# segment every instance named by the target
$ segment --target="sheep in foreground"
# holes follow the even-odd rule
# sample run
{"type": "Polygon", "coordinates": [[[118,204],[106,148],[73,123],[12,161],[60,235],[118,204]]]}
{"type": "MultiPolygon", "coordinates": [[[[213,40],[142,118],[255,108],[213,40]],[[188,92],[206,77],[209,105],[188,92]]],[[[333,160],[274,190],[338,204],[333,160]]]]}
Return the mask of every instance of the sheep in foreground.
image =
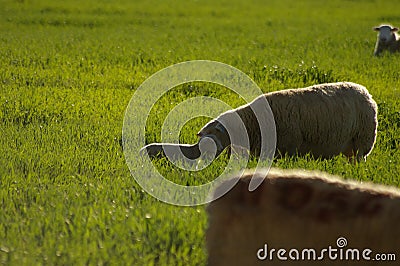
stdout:
{"type": "Polygon", "coordinates": [[[349,82],[337,82],[317,85],[299,89],[292,89],[267,93],[257,98],[252,102],[233,110],[227,111],[205,125],[198,133],[200,139],[199,143],[192,145],[166,144],[151,144],[144,147],[141,152],[146,151],[151,156],[163,156],[163,147],[167,149],[178,149],[182,147],[183,154],[192,159],[197,158],[200,154],[199,144],[202,138],[210,138],[215,141],[218,156],[226,148],[237,143],[231,143],[232,135],[239,134],[235,130],[236,122],[235,118],[238,114],[245,126],[249,139],[250,155],[259,156],[261,147],[261,133],[258,120],[252,108],[257,108],[263,97],[268,101],[275,119],[277,142],[276,147],[277,155],[304,155],[310,152],[314,157],[330,158],[341,153],[350,158],[365,159],[374,146],[377,129],[377,105],[364,86],[349,82]],[[225,128],[234,129],[230,131],[225,128]]]}
{"type": "MultiPolygon", "coordinates": [[[[239,182],[227,194],[209,204],[206,209],[209,217],[209,224],[206,234],[206,242],[209,266],[226,265],[289,265],[288,261],[300,265],[310,265],[311,260],[319,260],[322,265],[365,265],[368,258],[375,259],[376,253],[395,254],[395,259],[399,260],[400,234],[399,226],[400,216],[400,189],[380,185],[346,181],[337,177],[314,171],[272,169],[255,191],[249,192],[247,187],[254,174],[250,172],[227,181],[215,190],[215,194],[230,182],[239,182]],[[324,254],[322,249],[330,247],[337,250],[331,252],[337,255],[336,260],[331,260],[327,250],[324,254]],[[359,261],[351,260],[352,256],[359,257],[359,261]],[[290,250],[295,248],[299,253],[290,250]],[[358,249],[359,253],[353,250],[347,249],[358,249]],[[280,248],[287,251],[278,251],[280,248]]],[[[398,261],[386,261],[384,265],[397,265],[398,261]]],[[[255,173],[253,178],[265,178],[259,173],[255,173]]]]}
{"type": "Polygon", "coordinates": [[[381,25],[378,27],[374,27],[373,29],[378,32],[377,40],[374,52],[374,55],[377,56],[381,54],[382,52],[386,50],[392,53],[396,52],[400,52],[400,39],[397,33],[398,29],[397,27],[393,27],[390,25],[381,25]]]}

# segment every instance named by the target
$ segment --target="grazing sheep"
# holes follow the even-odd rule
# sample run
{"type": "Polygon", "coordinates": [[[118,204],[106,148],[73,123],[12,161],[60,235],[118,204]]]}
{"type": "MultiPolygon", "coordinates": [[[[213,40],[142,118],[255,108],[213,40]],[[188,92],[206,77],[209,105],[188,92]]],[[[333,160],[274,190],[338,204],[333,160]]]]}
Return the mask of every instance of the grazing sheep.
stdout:
{"type": "Polygon", "coordinates": [[[380,55],[383,51],[387,50],[392,53],[396,52],[400,52],[400,39],[396,32],[398,31],[398,27],[393,27],[390,25],[381,25],[378,27],[374,27],[373,29],[378,32],[377,40],[374,52],[375,57],[376,56],[380,55]]]}
{"type": "MultiPolygon", "coordinates": [[[[200,139],[208,137],[215,141],[218,155],[228,146],[238,144],[231,141],[232,134],[238,133],[225,130],[226,126],[234,129],[236,124],[234,117],[239,115],[244,123],[249,139],[250,155],[259,156],[261,147],[261,135],[258,120],[252,109],[260,103],[263,96],[267,100],[274,115],[277,140],[276,148],[278,156],[286,154],[291,155],[303,155],[310,153],[316,157],[329,158],[341,153],[350,158],[365,159],[372,149],[375,143],[377,128],[377,105],[364,86],[349,82],[339,82],[316,85],[300,89],[292,89],[273,92],[260,96],[250,103],[233,110],[227,111],[205,125],[198,133],[200,139]]],[[[144,147],[141,152],[146,151],[151,156],[162,155],[162,145],[167,148],[173,146],[169,144],[151,144],[144,147]]],[[[198,143],[191,146],[182,146],[191,159],[199,155],[198,143]]]]}
{"type": "MultiPolygon", "coordinates": [[[[238,182],[227,194],[209,204],[206,209],[209,217],[209,224],[206,234],[206,242],[209,266],[226,265],[291,265],[310,265],[311,261],[301,257],[304,249],[308,257],[311,248],[316,251],[314,258],[323,258],[318,265],[366,265],[367,258],[374,259],[376,253],[394,254],[399,260],[400,234],[399,226],[400,216],[400,189],[349,181],[315,171],[272,169],[255,191],[249,192],[248,187],[253,174],[249,172],[227,181],[215,190],[215,195],[231,182],[238,182]],[[328,252],[322,254],[323,249],[330,246],[336,250],[336,260],[330,260],[328,252]],[[358,249],[360,261],[349,260],[358,254],[349,249],[358,249]],[[290,249],[301,250],[297,261],[296,253],[290,249]],[[366,249],[370,249],[373,253],[368,252],[361,254],[366,249]],[[284,260],[285,256],[288,261],[281,261],[278,253],[284,260]],[[286,253],[279,250],[285,249],[286,253]],[[342,242],[347,240],[347,244],[342,242]]],[[[386,261],[384,265],[398,265],[396,261],[386,261]]],[[[265,178],[259,173],[255,173],[253,178],[265,178]]]]}

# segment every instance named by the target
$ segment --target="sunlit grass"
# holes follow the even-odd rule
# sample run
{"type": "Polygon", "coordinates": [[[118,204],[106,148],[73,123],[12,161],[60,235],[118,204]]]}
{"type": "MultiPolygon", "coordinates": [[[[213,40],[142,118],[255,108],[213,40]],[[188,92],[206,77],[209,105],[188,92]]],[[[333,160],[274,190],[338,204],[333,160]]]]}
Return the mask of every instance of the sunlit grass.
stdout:
{"type": "MultiPolygon", "coordinates": [[[[399,55],[387,55],[377,59],[372,56],[375,39],[372,27],[386,21],[400,26],[396,1],[282,1],[162,1],[50,1],[46,0],[18,1],[0,0],[0,205],[0,265],[70,265],[74,264],[163,265],[204,265],[206,260],[204,234],[207,224],[204,207],[176,207],[157,201],[141,189],[130,174],[123,155],[121,133],[126,105],[140,84],[154,73],[172,64],[187,60],[203,59],[220,61],[232,65],[246,73],[266,92],[321,83],[347,80],[365,85],[379,105],[379,125],[376,145],[366,162],[351,164],[344,158],[339,156],[331,160],[318,160],[308,157],[281,158],[272,164],[277,167],[315,169],[353,179],[400,186],[400,100],[399,55]]],[[[220,86],[195,83],[184,85],[171,91],[155,105],[148,120],[146,142],[160,141],[163,120],[171,109],[182,101],[195,96],[215,97],[235,107],[243,104],[243,99],[220,86]]],[[[227,156],[222,156],[203,172],[189,173],[175,168],[164,160],[154,161],[154,165],[172,181],[185,185],[198,185],[210,181],[226,164],[227,156]]],[[[208,119],[203,117],[189,121],[182,129],[179,140],[192,143],[197,140],[196,133],[208,119]]],[[[256,167],[256,159],[251,159],[248,167],[256,167]]]]}

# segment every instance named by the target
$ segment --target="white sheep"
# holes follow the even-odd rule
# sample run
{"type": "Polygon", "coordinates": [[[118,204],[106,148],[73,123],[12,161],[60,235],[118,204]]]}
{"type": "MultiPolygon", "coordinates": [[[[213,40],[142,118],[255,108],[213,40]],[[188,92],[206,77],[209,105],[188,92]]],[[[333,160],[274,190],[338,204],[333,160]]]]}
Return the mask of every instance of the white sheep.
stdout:
{"type": "MultiPolygon", "coordinates": [[[[311,260],[296,260],[297,252],[292,252],[292,259],[288,257],[291,249],[299,250],[301,257],[303,249],[310,256],[309,249],[315,249],[317,258],[322,258],[318,265],[365,265],[366,261],[361,254],[365,249],[373,250],[364,254],[372,260],[377,253],[394,254],[398,260],[400,243],[400,232],[398,228],[400,219],[400,190],[397,188],[346,180],[316,171],[271,169],[268,175],[255,191],[249,192],[248,188],[251,178],[265,178],[261,173],[248,172],[241,177],[233,177],[216,189],[215,194],[219,195],[218,189],[225,191],[225,186],[232,182],[238,183],[224,196],[210,203],[206,208],[209,218],[209,224],[206,233],[206,245],[208,253],[208,266],[225,265],[291,265],[310,265],[311,260]],[[358,249],[360,261],[346,259],[345,255],[356,256],[355,251],[346,249],[358,249]],[[332,254],[337,260],[330,260],[328,251],[321,253],[330,246],[335,250],[332,254]],[[280,252],[281,256],[289,261],[279,260],[278,249],[285,249],[286,253],[280,252]]],[[[385,261],[386,265],[398,265],[398,261],[385,261]]]]}
{"type": "Polygon", "coordinates": [[[398,29],[397,27],[394,27],[390,25],[381,25],[378,27],[374,27],[373,29],[378,32],[376,46],[375,45],[374,55],[376,56],[380,55],[383,51],[387,50],[392,53],[396,52],[400,52],[400,39],[397,33],[398,29]]]}
{"type": "MultiPolygon", "coordinates": [[[[291,89],[267,93],[257,98],[252,102],[233,110],[227,111],[205,125],[198,133],[200,139],[207,137],[215,141],[217,148],[217,155],[227,147],[238,143],[231,143],[232,135],[238,132],[229,132],[225,128],[235,128],[238,114],[244,123],[249,138],[250,154],[256,156],[260,155],[261,137],[259,123],[252,109],[265,97],[269,104],[275,119],[277,142],[276,150],[278,156],[286,154],[291,155],[304,155],[309,153],[316,157],[330,158],[341,153],[350,158],[364,159],[371,151],[375,143],[377,128],[377,105],[364,86],[350,82],[337,82],[317,85],[299,89],[291,89]]],[[[143,148],[151,156],[162,155],[162,145],[167,148],[172,146],[169,144],[150,144],[143,148]]],[[[191,159],[199,155],[198,143],[190,146],[182,146],[191,159]]]]}

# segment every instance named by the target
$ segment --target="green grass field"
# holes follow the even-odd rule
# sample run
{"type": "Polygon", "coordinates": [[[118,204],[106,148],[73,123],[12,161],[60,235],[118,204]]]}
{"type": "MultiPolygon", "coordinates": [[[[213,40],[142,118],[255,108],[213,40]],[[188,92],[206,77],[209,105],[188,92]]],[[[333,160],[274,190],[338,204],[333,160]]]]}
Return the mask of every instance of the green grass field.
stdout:
{"type": "MultiPolygon", "coordinates": [[[[379,128],[376,146],[367,161],[354,165],[339,156],[331,160],[314,160],[310,158],[283,158],[272,163],[276,167],[317,169],[345,177],[400,187],[400,55],[388,55],[378,58],[372,57],[376,36],[371,27],[386,22],[400,26],[397,0],[377,1],[372,0],[292,1],[288,0],[216,1],[103,1],[0,0],[0,265],[204,265],[206,261],[205,234],[207,219],[204,206],[190,207],[177,207],[160,202],[143,191],[130,175],[121,146],[121,134],[125,109],[138,86],[155,72],[173,64],[188,60],[203,59],[219,61],[234,66],[249,75],[265,92],[334,81],[351,81],[365,85],[379,105],[379,128]]],[[[218,98],[234,106],[242,104],[235,95],[224,88],[208,84],[177,87],[161,99],[149,120],[146,138],[148,142],[160,141],[160,127],[170,108],[188,98],[202,95],[218,98]]],[[[222,156],[211,168],[195,175],[174,170],[164,159],[154,163],[173,180],[190,185],[204,182],[227,163],[222,156]]],[[[206,120],[199,118],[190,121],[184,128],[180,137],[187,142],[194,142],[198,131],[206,120]]]]}

